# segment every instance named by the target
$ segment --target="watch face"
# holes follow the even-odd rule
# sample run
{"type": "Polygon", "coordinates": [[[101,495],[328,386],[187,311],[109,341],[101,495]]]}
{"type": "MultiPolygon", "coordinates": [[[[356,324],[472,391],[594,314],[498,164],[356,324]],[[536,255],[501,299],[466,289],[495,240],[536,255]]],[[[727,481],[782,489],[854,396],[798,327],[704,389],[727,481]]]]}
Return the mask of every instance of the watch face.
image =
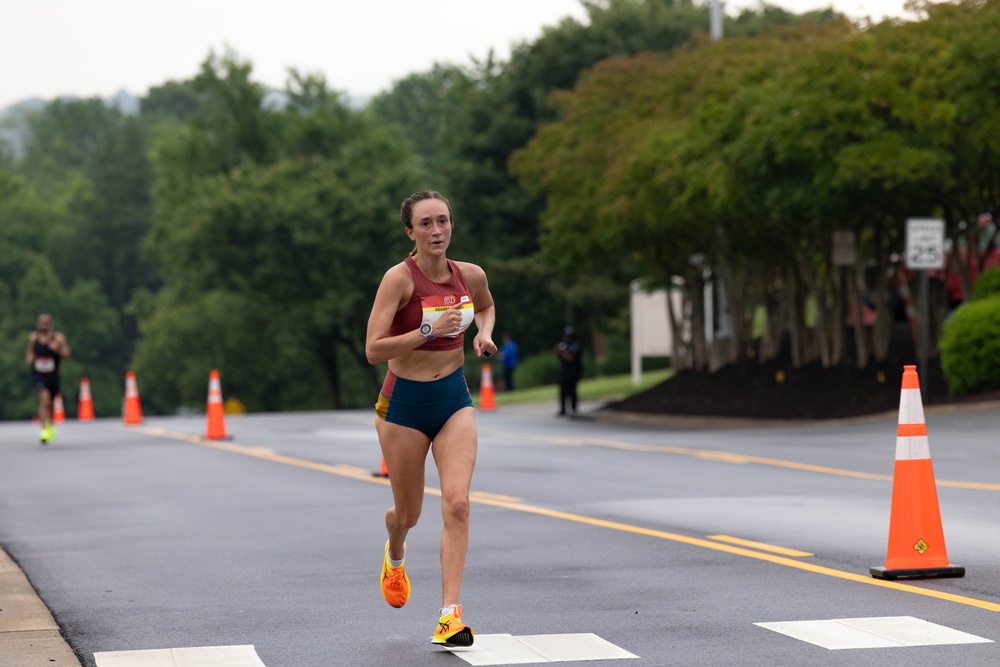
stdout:
{"type": "Polygon", "coordinates": [[[427,336],[431,335],[432,331],[432,325],[428,323],[422,323],[419,330],[422,335],[427,336]]]}

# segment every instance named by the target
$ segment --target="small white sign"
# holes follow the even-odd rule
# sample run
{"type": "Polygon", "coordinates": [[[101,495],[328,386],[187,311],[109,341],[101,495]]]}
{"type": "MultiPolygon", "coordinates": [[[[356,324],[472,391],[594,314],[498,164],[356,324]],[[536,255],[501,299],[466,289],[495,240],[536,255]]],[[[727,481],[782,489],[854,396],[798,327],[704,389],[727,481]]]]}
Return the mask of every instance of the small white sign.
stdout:
{"type": "Polygon", "coordinates": [[[906,268],[913,270],[935,270],[944,268],[944,258],[945,223],[943,219],[920,218],[911,218],[906,220],[906,268]]]}
{"type": "Polygon", "coordinates": [[[853,231],[847,230],[839,230],[833,232],[832,241],[832,258],[834,266],[850,266],[855,264],[856,258],[855,235],[853,231]]]}

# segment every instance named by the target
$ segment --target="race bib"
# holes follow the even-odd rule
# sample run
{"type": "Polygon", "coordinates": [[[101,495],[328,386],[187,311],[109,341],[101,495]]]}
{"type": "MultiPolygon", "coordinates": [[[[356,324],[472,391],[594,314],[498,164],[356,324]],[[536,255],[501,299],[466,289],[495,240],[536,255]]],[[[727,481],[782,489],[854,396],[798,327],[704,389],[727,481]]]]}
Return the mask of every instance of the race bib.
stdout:
{"type": "Polygon", "coordinates": [[[51,357],[37,357],[34,359],[33,366],[35,371],[41,373],[51,373],[55,371],[56,365],[55,359],[51,357]]]}
{"type": "Polygon", "coordinates": [[[442,314],[456,305],[460,304],[461,319],[460,328],[453,332],[444,333],[440,337],[454,338],[466,330],[474,319],[474,305],[469,294],[447,294],[445,295],[434,295],[421,298],[422,316],[422,323],[428,323],[433,325],[442,314]]]}

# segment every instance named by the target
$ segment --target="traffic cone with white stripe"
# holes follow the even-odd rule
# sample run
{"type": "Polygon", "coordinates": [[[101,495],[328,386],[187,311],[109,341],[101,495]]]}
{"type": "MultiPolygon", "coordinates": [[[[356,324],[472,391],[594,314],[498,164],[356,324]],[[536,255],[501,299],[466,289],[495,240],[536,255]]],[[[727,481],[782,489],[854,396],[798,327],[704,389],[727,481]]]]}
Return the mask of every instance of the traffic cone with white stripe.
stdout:
{"type": "Polygon", "coordinates": [[[871,575],[876,578],[890,580],[904,578],[963,577],[966,568],[950,564],[946,551],[918,377],[915,366],[904,366],[898,422],[887,557],[884,566],[870,568],[871,575]]]}
{"type": "Polygon", "coordinates": [[[124,424],[129,425],[139,424],[143,421],[142,411],[135,373],[132,371],[127,371],[126,378],[124,414],[124,424]]]}
{"type": "Polygon", "coordinates": [[[223,403],[220,376],[218,370],[212,369],[210,373],[206,412],[207,418],[206,438],[211,439],[223,440],[227,438],[224,420],[224,407],[223,403]]]}
{"type": "Polygon", "coordinates": [[[80,383],[77,419],[80,421],[92,421],[95,417],[94,408],[89,379],[86,377],[82,377],[80,383]]]}
{"type": "Polygon", "coordinates": [[[481,384],[480,389],[480,404],[479,409],[485,411],[496,410],[496,405],[495,394],[490,364],[486,363],[482,366],[481,384]]]}

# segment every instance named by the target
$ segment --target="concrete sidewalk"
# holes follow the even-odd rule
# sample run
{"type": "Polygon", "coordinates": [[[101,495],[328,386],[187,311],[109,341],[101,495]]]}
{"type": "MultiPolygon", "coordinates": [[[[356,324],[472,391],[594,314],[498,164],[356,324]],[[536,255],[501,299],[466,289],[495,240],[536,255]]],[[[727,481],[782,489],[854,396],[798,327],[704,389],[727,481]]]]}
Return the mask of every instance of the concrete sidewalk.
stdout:
{"type": "Polygon", "coordinates": [[[4,550],[0,548],[0,667],[81,667],[81,663],[74,652],[62,637],[59,628],[48,609],[39,597],[19,567],[4,550]]]}

